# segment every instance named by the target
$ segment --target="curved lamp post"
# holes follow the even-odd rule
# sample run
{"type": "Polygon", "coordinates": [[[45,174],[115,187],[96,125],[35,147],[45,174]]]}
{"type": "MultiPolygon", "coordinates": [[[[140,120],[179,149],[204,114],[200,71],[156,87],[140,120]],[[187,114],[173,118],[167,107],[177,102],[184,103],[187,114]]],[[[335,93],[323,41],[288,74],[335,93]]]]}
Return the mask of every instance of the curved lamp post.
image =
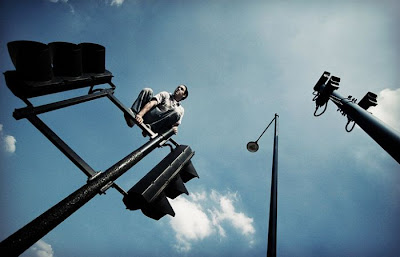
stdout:
{"type": "Polygon", "coordinates": [[[274,140],[273,153],[272,173],[271,180],[271,187],[270,204],[269,223],[268,240],[267,257],[276,257],[277,229],[277,188],[278,154],[278,119],[279,117],[277,113],[275,116],[272,120],[267,127],[256,141],[252,141],[247,144],[247,150],[251,152],[256,152],[259,148],[258,141],[269,127],[274,120],[275,122],[274,140]]]}

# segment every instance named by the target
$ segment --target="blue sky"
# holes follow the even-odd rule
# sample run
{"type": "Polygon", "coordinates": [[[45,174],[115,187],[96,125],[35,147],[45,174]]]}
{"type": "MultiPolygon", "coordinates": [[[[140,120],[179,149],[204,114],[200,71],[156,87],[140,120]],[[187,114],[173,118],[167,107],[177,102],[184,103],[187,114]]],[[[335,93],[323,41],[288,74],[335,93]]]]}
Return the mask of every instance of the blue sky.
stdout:
{"type": "MultiPolygon", "coordinates": [[[[174,218],[167,216],[158,221],[147,218],[139,211],[126,211],[120,193],[110,188],[105,195],[97,196],[25,252],[25,256],[265,256],[267,245],[269,196],[272,159],[273,129],[269,129],[260,141],[260,151],[250,154],[246,149],[247,142],[257,138],[276,113],[280,115],[279,140],[278,231],[277,256],[399,256],[400,216],[400,165],[357,126],[351,134],[345,131],[346,119],[330,104],[325,114],[314,118],[313,86],[325,70],[342,79],[338,93],[344,96],[351,95],[359,99],[368,91],[378,94],[378,106],[369,110],[385,123],[400,131],[400,88],[398,80],[400,53],[400,37],[398,30],[400,6],[396,1],[215,1],[97,0],[37,0],[33,1],[9,0],[0,2],[0,65],[2,72],[14,69],[7,50],[7,42],[15,40],[32,40],[46,43],[61,41],[76,43],[93,42],[106,46],[106,68],[114,74],[115,96],[128,107],[142,87],[151,87],[156,91],[171,91],[182,82],[190,88],[190,97],[184,101],[185,117],[174,140],[190,146],[196,153],[192,160],[201,178],[186,183],[190,196],[181,196],[171,202],[176,214],[174,218]]],[[[1,78],[0,83],[0,189],[0,240],[4,239],[80,187],[86,182],[86,176],[77,168],[26,120],[15,120],[12,116],[14,109],[25,107],[24,103],[13,95],[1,78]]],[[[95,170],[103,171],[147,141],[137,128],[128,128],[120,111],[107,99],[103,99],[40,115],[41,119],[51,128],[95,170]]],[[[126,191],[169,152],[163,148],[156,150],[116,181],[126,191]]],[[[34,106],[86,93],[85,89],[32,99],[34,106]]]]}

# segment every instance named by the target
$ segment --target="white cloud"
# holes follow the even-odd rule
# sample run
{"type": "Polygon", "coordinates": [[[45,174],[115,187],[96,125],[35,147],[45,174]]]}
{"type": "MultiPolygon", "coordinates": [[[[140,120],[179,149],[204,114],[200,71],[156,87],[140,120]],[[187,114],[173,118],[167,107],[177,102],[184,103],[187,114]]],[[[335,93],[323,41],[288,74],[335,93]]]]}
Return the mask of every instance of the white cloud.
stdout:
{"type": "Polygon", "coordinates": [[[0,143],[2,146],[2,147],[6,152],[13,153],[16,151],[16,140],[14,136],[8,135],[3,136],[3,126],[4,125],[0,124],[0,143]]]}
{"type": "Polygon", "coordinates": [[[255,230],[253,226],[253,219],[248,217],[242,212],[236,212],[235,208],[233,205],[234,202],[237,201],[237,194],[230,194],[225,196],[220,194],[215,191],[213,191],[210,198],[219,203],[220,209],[216,209],[212,210],[215,224],[220,224],[221,222],[226,221],[230,222],[233,226],[243,234],[247,236],[255,233],[255,230]]]}
{"type": "Polygon", "coordinates": [[[179,197],[173,201],[173,207],[176,213],[176,216],[170,220],[170,224],[176,233],[176,237],[178,241],[176,248],[180,251],[189,251],[191,248],[190,242],[200,240],[212,234],[212,225],[207,215],[199,204],[192,202],[182,197],[179,197]]]}
{"type": "Polygon", "coordinates": [[[8,135],[4,137],[4,146],[6,151],[10,153],[14,153],[16,150],[16,139],[12,136],[8,135]]]}
{"type": "Polygon", "coordinates": [[[60,3],[67,4],[70,9],[70,12],[73,14],[75,14],[75,10],[73,6],[71,5],[73,4],[68,3],[68,0],[47,0],[53,3],[60,3]]]}
{"type": "Polygon", "coordinates": [[[21,256],[40,257],[52,257],[54,256],[54,252],[51,245],[42,240],[40,240],[37,242],[31,247],[23,254],[21,256]]]}
{"type": "Polygon", "coordinates": [[[176,216],[170,219],[170,224],[176,234],[177,243],[175,246],[178,251],[182,252],[186,252],[190,251],[192,243],[206,238],[214,234],[217,234],[222,237],[229,237],[223,227],[229,225],[238,231],[250,241],[251,246],[253,243],[252,235],[256,232],[253,223],[253,219],[248,217],[242,212],[237,212],[234,203],[238,201],[237,193],[228,193],[224,195],[212,189],[209,197],[205,191],[198,193],[192,193],[189,200],[183,197],[179,197],[170,201],[175,211],[176,216]]]}
{"type": "Polygon", "coordinates": [[[54,3],[61,2],[66,3],[69,1],[67,0],[49,0],[49,1],[54,3]]]}
{"type": "Polygon", "coordinates": [[[112,0],[111,5],[111,6],[116,5],[117,6],[121,6],[123,4],[124,0],[112,0]]]}
{"type": "Polygon", "coordinates": [[[397,130],[400,131],[400,88],[393,90],[389,89],[385,89],[381,91],[378,95],[377,100],[378,104],[376,107],[372,107],[368,110],[385,123],[397,130]]]}

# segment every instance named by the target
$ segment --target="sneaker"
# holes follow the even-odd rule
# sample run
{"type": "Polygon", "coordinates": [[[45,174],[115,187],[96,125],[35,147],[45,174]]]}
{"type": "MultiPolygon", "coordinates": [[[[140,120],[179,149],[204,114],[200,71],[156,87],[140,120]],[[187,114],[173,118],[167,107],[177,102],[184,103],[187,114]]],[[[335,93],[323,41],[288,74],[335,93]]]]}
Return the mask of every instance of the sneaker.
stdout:
{"type": "MultiPolygon", "coordinates": [[[[124,113],[124,117],[126,122],[128,126],[132,128],[135,124],[134,120],[131,117],[131,116],[126,113],[124,113]]],[[[133,114],[133,111],[130,109],[127,110],[132,114],[133,114]]]]}

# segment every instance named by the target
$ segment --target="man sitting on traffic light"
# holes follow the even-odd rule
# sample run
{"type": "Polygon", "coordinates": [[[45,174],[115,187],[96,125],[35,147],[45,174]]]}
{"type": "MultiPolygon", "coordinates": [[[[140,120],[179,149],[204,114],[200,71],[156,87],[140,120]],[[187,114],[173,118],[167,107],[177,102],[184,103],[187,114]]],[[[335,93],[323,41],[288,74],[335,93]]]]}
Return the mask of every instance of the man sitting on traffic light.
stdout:
{"type": "MultiPolygon", "coordinates": [[[[163,91],[153,96],[153,90],[150,88],[145,88],[141,91],[129,110],[134,111],[136,121],[140,124],[143,122],[149,126],[154,133],[163,133],[173,127],[175,134],[179,131],[177,127],[181,123],[184,113],[184,109],[180,102],[188,97],[188,90],[186,85],[179,85],[175,90],[173,94],[163,91]]],[[[135,123],[129,115],[125,114],[123,115],[129,127],[133,127],[135,123]]]]}

